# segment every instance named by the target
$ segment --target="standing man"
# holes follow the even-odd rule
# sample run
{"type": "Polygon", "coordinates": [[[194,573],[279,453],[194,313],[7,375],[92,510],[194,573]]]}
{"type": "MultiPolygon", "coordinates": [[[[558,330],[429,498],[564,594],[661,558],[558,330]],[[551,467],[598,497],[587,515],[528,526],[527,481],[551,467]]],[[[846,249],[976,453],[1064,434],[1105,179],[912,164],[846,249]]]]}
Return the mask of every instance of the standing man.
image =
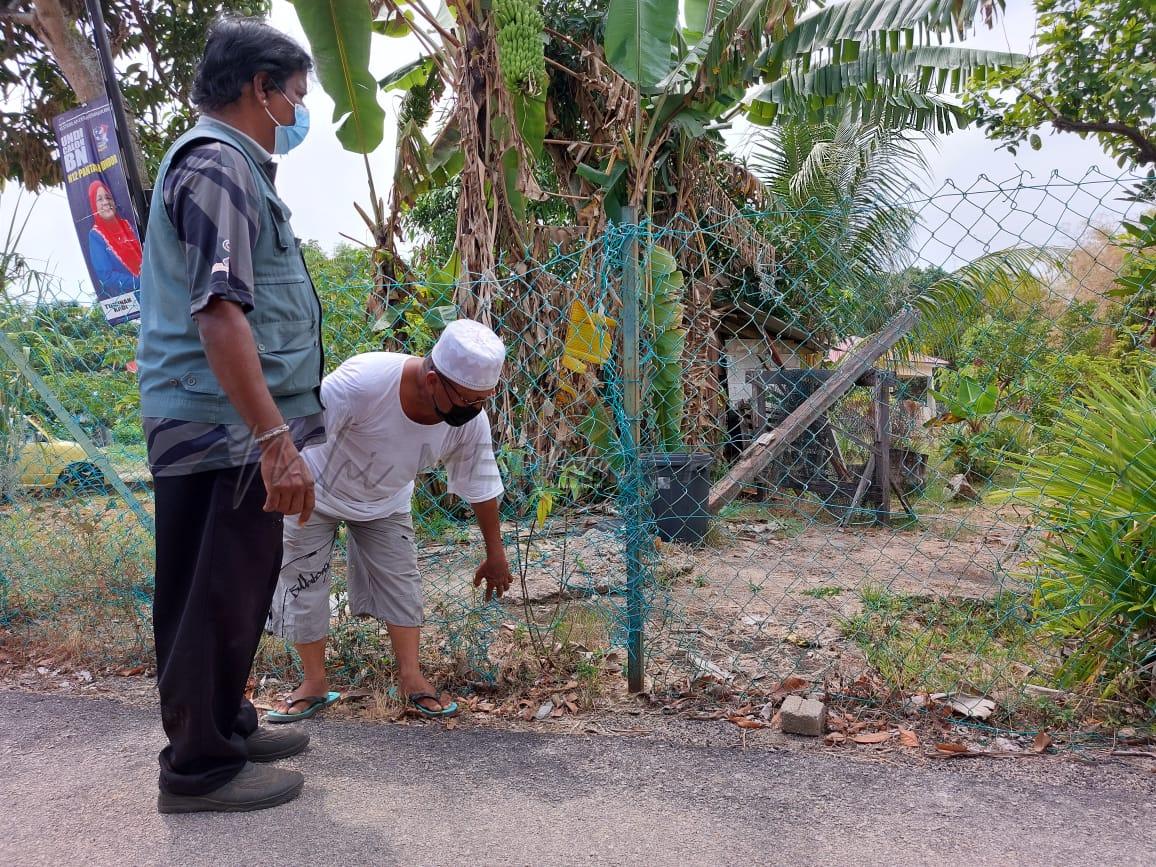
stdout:
{"type": "Polygon", "coordinates": [[[430,718],[452,716],[458,708],[449,695],[437,692],[420,672],[419,655],[423,600],[411,515],[411,502],[418,473],[440,462],[447,468],[448,490],[472,504],[485,544],[486,557],[475,573],[474,586],[486,583],[486,599],[504,594],[512,580],[501,538],[498,501],[504,489],[494,457],[490,424],[482,408],[499,383],[506,347],[491,330],[474,321],[465,320],[449,323],[427,358],[380,352],[352,356],[321,384],[329,441],[303,454],[317,481],[317,507],[308,523],[286,523],[284,565],[271,612],[270,630],[293,641],[303,663],[304,681],[266,720],[270,722],[290,722],[306,718],[338,697],[329,691],[325,667],[326,638],[330,624],[331,553],[340,522],[349,527],[348,598],[353,616],[371,616],[386,622],[397,665],[399,698],[430,718]]]}
{"type": "Polygon", "coordinates": [[[308,131],[308,114],[303,105],[312,58],[294,41],[256,19],[224,19],[211,29],[192,92],[203,118],[171,147],[159,167],[150,213],[141,279],[141,328],[138,352],[142,414],[155,490],[156,544],[154,630],[162,721],[169,743],[161,753],[158,808],[162,813],[257,810],[293,800],[304,785],[301,773],[260,764],[301,752],[309,741],[303,734],[261,729],[244,691],[281,563],[283,516],[311,517],[314,481],[298,450],[325,438],[319,388],[323,365],[320,306],[288,220],[290,213],[275,189],[273,154],[286,154],[308,131]]]}

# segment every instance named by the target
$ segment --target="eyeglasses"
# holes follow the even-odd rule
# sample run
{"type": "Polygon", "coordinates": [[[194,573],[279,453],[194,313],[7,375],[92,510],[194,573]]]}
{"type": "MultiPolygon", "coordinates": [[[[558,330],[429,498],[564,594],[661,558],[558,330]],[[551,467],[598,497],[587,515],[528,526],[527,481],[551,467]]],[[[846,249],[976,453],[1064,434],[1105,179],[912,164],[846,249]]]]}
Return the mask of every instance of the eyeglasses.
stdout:
{"type": "Polygon", "coordinates": [[[471,399],[465,397],[454,383],[439,372],[435,366],[433,369],[448,392],[455,398],[461,402],[457,405],[470,408],[483,406],[489,399],[492,395],[488,395],[484,397],[471,399]]]}

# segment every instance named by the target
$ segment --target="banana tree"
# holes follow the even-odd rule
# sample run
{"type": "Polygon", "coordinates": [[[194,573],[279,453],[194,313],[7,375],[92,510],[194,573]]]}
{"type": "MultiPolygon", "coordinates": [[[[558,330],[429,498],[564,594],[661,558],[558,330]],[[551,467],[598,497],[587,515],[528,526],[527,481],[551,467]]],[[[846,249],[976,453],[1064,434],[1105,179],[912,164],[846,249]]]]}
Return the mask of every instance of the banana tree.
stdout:
{"type": "MultiPolygon", "coordinates": [[[[631,203],[637,205],[662,182],[652,171],[670,145],[671,138],[699,138],[714,125],[743,113],[754,124],[770,124],[783,117],[814,122],[851,115],[874,125],[947,132],[967,121],[963,109],[949,98],[964,89],[972,76],[1022,62],[1020,55],[936,44],[960,38],[981,19],[990,24],[1004,0],[844,0],[804,14],[811,3],[769,0],[609,0],[604,41],[606,57],[617,72],[637,87],[642,97],[625,155],[633,171],[620,180],[631,203]]],[[[669,173],[676,178],[681,167],[676,157],[669,173]]]]}

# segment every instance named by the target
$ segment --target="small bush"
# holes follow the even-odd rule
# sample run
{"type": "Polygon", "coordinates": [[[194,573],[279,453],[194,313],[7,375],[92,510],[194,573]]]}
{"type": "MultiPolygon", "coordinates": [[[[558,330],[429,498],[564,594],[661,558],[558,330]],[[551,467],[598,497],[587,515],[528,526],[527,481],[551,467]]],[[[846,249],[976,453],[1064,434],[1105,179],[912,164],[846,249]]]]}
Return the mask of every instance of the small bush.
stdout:
{"type": "Polygon", "coordinates": [[[1105,697],[1142,700],[1156,705],[1156,433],[1156,394],[1147,378],[1138,376],[1123,381],[1097,380],[1087,389],[1081,402],[1064,410],[1053,428],[1052,442],[1018,461],[1023,479],[1012,495],[1033,504],[1045,532],[1033,560],[1028,565],[1035,584],[1033,607],[1039,625],[1065,642],[1067,653],[1058,671],[1062,686],[1096,688],[1105,697]]]}

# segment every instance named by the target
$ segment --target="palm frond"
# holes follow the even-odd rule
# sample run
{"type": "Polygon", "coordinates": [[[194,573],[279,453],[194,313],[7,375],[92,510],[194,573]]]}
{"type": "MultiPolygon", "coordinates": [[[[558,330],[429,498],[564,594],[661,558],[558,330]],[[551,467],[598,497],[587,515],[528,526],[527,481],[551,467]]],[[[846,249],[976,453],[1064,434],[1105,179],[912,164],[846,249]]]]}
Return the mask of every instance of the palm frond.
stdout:
{"type": "Polygon", "coordinates": [[[1025,281],[1038,281],[1040,272],[1062,261],[1065,250],[1049,247],[1018,247],[988,253],[970,262],[927,287],[924,291],[908,301],[921,312],[920,322],[905,341],[913,349],[923,346],[941,348],[955,346],[960,336],[961,323],[974,321],[982,306],[997,308],[1009,304],[1025,281]]]}
{"type": "Polygon", "coordinates": [[[845,2],[831,4],[799,19],[759,60],[759,65],[766,69],[771,79],[778,78],[783,66],[792,59],[824,49],[830,49],[838,43],[840,52],[858,52],[860,38],[869,35],[881,46],[897,51],[902,46],[913,48],[917,39],[922,45],[944,36],[958,36],[973,23],[981,10],[990,16],[992,5],[981,0],[849,0],[845,2]]]}

